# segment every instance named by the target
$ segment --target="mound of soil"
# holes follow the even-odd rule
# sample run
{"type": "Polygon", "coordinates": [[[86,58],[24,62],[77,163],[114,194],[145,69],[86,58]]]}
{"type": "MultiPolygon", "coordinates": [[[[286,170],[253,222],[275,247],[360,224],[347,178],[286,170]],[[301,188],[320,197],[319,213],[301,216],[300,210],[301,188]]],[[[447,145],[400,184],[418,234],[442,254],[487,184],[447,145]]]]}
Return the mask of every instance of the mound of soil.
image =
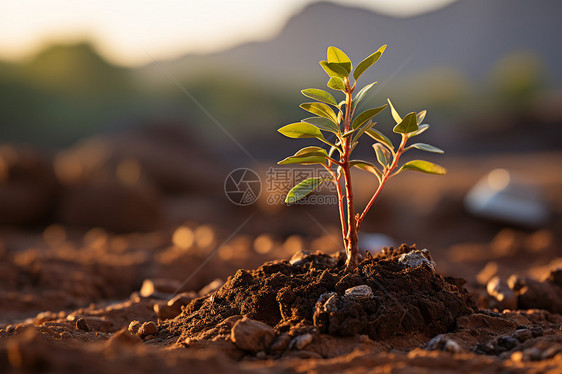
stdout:
{"type": "Polygon", "coordinates": [[[309,254],[302,252],[294,256],[290,261],[282,260],[267,262],[256,270],[238,270],[216,293],[194,300],[182,309],[182,313],[173,320],[164,321],[160,327],[161,339],[165,335],[170,339],[192,342],[200,339],[215,340],[229,340],[233,324],[244,316],[271,326],[277,336],[286,335],[293,337],[306,334],[326,334],[337,336],[367,335],[371,340],[382,340],[396,336],[419,335],[430,337],[449,331],[453,328],[458,317],[476,312],[476,305],[463,286],[464,280],[457,278],[441,276],[434,271],[433,263],[427,251],[419,251],[413,246],[402,245],[399,249],[386,249],[373,257],[369,252],[354,272],[346,272],[344,256],[334,257],[323,254],[309,254]],[[422,254],[425,260],[412,264],[407,261],[409,257],[415,258],[422,254]]]}

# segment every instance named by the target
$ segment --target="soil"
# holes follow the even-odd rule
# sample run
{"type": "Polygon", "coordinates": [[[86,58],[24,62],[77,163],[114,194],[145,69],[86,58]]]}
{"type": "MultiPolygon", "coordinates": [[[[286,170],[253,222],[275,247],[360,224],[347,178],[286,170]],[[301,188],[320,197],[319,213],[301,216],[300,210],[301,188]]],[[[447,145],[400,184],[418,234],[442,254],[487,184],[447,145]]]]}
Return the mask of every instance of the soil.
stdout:
{"type": "MultiPolygon", "coordinates": [[[[345,274],[339,249],[337,221],[329,221],[334,207],[303,207],[279,208],[259,202],[252,208],[237,208],[219,201],[223,180],[207,182],[220,188],[205,197],[206,186],[194,186],[191,172],[177,173],[178,168],[162,169],[170,160],[185,158],[162,153],[164,160],[132,187],[112,180],[114,166],[121,162],[117,154],[107,167],[94,167],[77,182],[42,184],[25,175],[53,176],[46,165],[23,160],[13,168],[32,171],[12,174],[0,191],[1,215],[0,238],[0,372],[112,373],[135,372],[222,372],[289,373],[347,372],[556,373],[562,372],[562,207],[560,174],[552,173],[552,160],[562,160],[561,153],[450,161],[451,179],[442,185],[405,175],[403,181],[385,192],[373,221],[365,221],[364,234],[384,232],[396,238],[415,239],[419,245],[403,245],[366,255],[356,272],[345,274]],[[461,204],[466,191],[492,166],[526,170],[543,188],[553,216],[548,226],[533,229],[512,227],[467,216],[461,204]],[[185,196],[165,186],[182,184],[168,181],[173,175],[198,193],[185,196]],[[113,192],[103,196],[83,193],[101,183],[113,192]],[[164,222],[151,222],[155,206],[164,222]],[[30,196],[14,195],[14,191],[26,191],[30,196]],[[132,198],[126,205],[120,195],[132,198]],[[173,170],[165,175],[154,172],[173,170]],[[138,213],[139,205],[147,215],[138,213]]],[[[82,149],[84,160],[92,159],[96,143],[82,149]]],[[[358,190],[358,198],[371,192],[358,190]]]]}
{"type": "MultiPolygon", "coordinates": [[[[343,255],[299,252],[289,260],[275,260],[266,262],[255,270],[238,270],[223,283],[215,281],[198,292],[184,292],[172,297],[181,284],[163,278],[144,281],[139,291],[120,301],[100,301],[85,308],[72,309],[71,305],[59,312],[42,312],[27,320],[0,325],[0,366],[3,372],[119,372],[132,370],[140,372],[166,371],[179,373],[189,367],[196,371],[261,372],[417,372],[436,370],[447,372],[559,372],[562,364],[562,316],[549,305],[544,309],[506,310],[489,309],[491,297],[483,297],[481,288],[473,288],[469,294],[463,279],[437,274],[430,253],[403,244],[398,249],[386,248],[374,255],[367,252],[359,267],[352,273],[345,273],[343,255]],[[161,314],[165,305],[179,307],[168,315],[161,314]]],[[[555,287],[560,291],[560,270],[552,270],[543,282],[535,281],[533,288],[543,290],[555,287]]],[[[105,295],[86,294],[86,297],[105,299],[105,295]]],[[[522,297],[520,292],[518,301],[526,303],[534,299],[522,297]]],[[[11,309],[8,303],[2,302],[2,309],[11,309]]]]}
{"type": "Polygon", "coordinates": [[[403,245],[396,250],[391,248],[374,256],[368,254],[355,271],[346,273],[343,256],[336,258],[323,254],[313,254],[297,253],[291,261],[284,260],[268,262],[256,270],[238,270],[235,275],[229,278],[224,286],[211,295],[194,300],[184,308],[181,315],[162,325],[166,337],[179,337],[179,341],[189,339],[192,343],[200,338],[230,340],[230,327],[220,323],[227,319],[234,321],[244,316],[267,324],[273,327],[277,336],[286,333],[292,338],[305,333],[345,336],[365,335],[374,340],[380,341],[397,336],[418,335],[429,338],[448,331],[453,327],[458,317],[476,312],[476,305],[462,285],[464,280],[439,275],[428,265],[410,267],[400,264],[399,257],[417,249],[403,245]],[[359,290],[359,295],[354,295],[349,290],[359,290]]]}

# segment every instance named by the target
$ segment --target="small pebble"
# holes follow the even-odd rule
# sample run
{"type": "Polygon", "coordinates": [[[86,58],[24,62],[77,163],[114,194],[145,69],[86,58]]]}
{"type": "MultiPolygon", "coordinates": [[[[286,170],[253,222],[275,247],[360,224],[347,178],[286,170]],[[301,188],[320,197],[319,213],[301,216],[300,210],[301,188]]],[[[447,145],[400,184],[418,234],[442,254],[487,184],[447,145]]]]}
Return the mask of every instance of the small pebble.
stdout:
{"type": "Polygon", "coordinates": [[[290,260],[289,263],[294,266],[298,266],[302,265],[311,254],[310,252],[306,251],[299,251],[294,254],[290,260]]]}
{"type": "Polygon", "coordinates": [[[150,335],[156,335],[158,331],[158,329],[155,323],[151,321],[150,321],[143,323],[137,332],[140,337],[144,337],[150,335]]]}
{"type": "Polygon", "coordinates": [[[450,339],[448,339],[447,341],[446,339],[443,349],[444,351],[452,353],[459,353],[463,351],[462,347],[455,341],[450,339]]]}
{"type": "Polygon", "coordinates": [[[63,339],[69,339],[73,336],[67,331],[63,331],[60,335],[60,338],[63,339]]]}
{"type": "Polygon", "coordinates": [[[15,332],[15,326],[13,325],[8,325],[6,328],[6,332],[9,334],[11,334],[15,332]]]}
{"type": "Polygon", "coordinates": [[[264,351],[260,351],[256,353],[256,358],[260,359],[264,359],[266,356],[265,352],[264,351]]]}
{"type": "Polygon", "coordinates": [[[133,320],[135,321],[131,321],[128,327],[129,332],[133,334],[137,334],[137,333],[141,326],[141,323],[137,320],[133,320]]]}
{"type": "Polygon", "coordinates": [[[346,296],[350,298],[358,300],[369,299],[373,297],[373,292],[371,288],[369,286],[365,285],[359,285],[345,290],[345,296],[346,296]]]}
{"type": "Polygon", "coordinates": [[[82,330],[86,332],[90,332],[89,327],[85,319],[83,318],[78,318],[76,321],[76,328],[82,330]]]}
{"type": "Polygon", "coordinates": [[[431,258],[427,249],[421,250],[415,250],[401,255],[398,260],[403,266],[408,267],[417,267],[425,263],[434,273],[436,270],[436,264],[431,258]]]}
{"type": "Polygon", "coordinates": [[[521,342],[524,342],[532,338],[533,338],[533,334],[531,330],[525,329],[521,330],[517,330],[513,335],[514,338],[521,342]]]}
{"type": "Polygon", "coordinates": [[[260,351],[264,351],[269,348],[274,338],[275,333],[272,327],[262,322],[250,319],[245,316],[236,322],[231,329],[231,341],[240,349],[256,353],[260,351]]]}
{"type": "Polygon", "coordinates": [[[498,345],[507,349],[508,350],[510,350],[516,347],[518,343],[517,344],[517,339],[514,338],[509,336],[503,336],[498,338],[498,345]]]}
{"type": "Polygon", "coordinates": [[[544,331],[542,327],[538,325],[536,325],[532,327],[531,330],[533,337],[537,337],[542,336],[544,331]]]}
{"type": "Polygon", "coordinates": [[[366,335],[363,334],[359,336],[359,340],[361,343],[365,343],[366,344],[372,342],[372,340],[368,337],[370,336],[366,335]]]}
{"type": "Polygon", "coordinates": [[[283,333],[275,339],[270,348],[271,353],[279,353],[286,350],[289,345],[291,338],[287,333],[283,333]]]}
{"type": "Polygon", "coordinates": [[[478,351],[481,351],[482,353],[490,355],[490,354],[494,354],[494,346],[490,343],[478,343],[476,347],[477,352],[478,351]]]}
{"type": "Polygon", "coordinates": [[[290,348],[294,347],[298,350],[301,350],[311,343],[313,339],[313,336],[309,333],[305,333],[307,334],[300,335],[293,339],[293,340],[290,344],[290,348]]]}

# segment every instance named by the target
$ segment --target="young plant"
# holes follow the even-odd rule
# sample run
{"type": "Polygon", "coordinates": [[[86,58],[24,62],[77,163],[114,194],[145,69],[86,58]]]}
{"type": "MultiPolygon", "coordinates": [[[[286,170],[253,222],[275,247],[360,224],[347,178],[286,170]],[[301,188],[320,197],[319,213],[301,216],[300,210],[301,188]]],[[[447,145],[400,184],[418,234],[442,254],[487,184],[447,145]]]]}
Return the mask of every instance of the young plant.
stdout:
{"type": "Polygon", "coordinates": [[[293,203],[303,198],[316,189],[324,182],[334,183],[337,193],[343,241],[347,255],[346,268],[352,271],[358,264],[359,257],[358,240],[358,232],[363,221],[388,180],[405,170],[412,170],[432,174],[446,174],[445,168],[427,161],[417,160],[407,162],[399,166],[400,157],[409,150],[414,149],[437,153],[444,153],[441,149],[422,143],[415,143],[407,146],[408,140],[426,131],[430,126],[422,123],[426,114],[426,110],[408,113],[402,118],[388,99],[393,119],[397,123],[393,130],[402,137],[397,148],[387,136],[374,128],[373,117],[386,108],[387,104],[357,113],[358,106],[377,82],[366,85],[354,95],[359,78],[372,65],[377,62],[385,50],[387,45],[383,46],[362,61],[354,70],[351,60],[344,52],[333,46],[328,48],[326,60],[320,61],[320,65],[330,77],[327,86],[333,90],[343,93],[344,99],[340,102],[330,93],[320,89],[309,88],[301,91],[303,95],[316,101],[303,103],[299,107],[315,115],[299,122],[286,125],[277,131],[290,138],[315,138],[328,146],[328,148],[313,146],[302,148],[292,156],[286,158],[278,164],[301,164],[305,165],[318,164],[327,170],[329,176],[309,178],[299,183],[290,190],[286,198],[285,203],[293,203]],[[358,168],[374,174],[378,182],[378,186],[364,209],[358,214],[355,209],[351,176],[351,167],[358,168]],[[373,148],[378,165],[367,161],[352,159],[351,155],[359,140],[366,135],[374,140],[373,148]],[[352,72],[354,82],[349,80],[352,72]]]}

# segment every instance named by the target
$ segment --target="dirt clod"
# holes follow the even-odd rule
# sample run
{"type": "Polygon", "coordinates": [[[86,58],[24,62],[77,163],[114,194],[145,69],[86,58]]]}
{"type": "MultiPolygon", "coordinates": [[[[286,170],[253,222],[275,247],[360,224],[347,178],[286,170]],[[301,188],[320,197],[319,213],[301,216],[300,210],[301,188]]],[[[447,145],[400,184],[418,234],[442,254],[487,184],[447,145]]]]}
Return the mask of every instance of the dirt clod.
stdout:
{"type": "Polygon", "coordinates": [[[76,321],[76,328],[82,330],[86,332],[89,332],[90,330],[86,321],[84,318],[78,318],[76,321]]]}

